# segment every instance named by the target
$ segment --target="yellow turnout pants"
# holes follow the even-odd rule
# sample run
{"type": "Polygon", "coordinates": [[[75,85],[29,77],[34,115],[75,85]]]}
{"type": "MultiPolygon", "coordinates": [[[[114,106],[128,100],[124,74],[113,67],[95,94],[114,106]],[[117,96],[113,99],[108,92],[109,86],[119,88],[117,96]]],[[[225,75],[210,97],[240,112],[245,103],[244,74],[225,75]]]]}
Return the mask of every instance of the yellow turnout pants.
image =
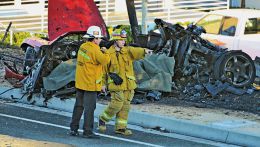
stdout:
{"type": "Polygon", "coordinates": [[[107,107],[104,111],[100,116],[100,119],[105,122],[106,122],[110,121],[116,114],[116,118],[115,129],[123,129],[127,127],[128,115],[130,108],[130,103],[133,98],[134,94],[134,90],[124,90],[126,91],[121,91],[111,92],[111,101],[107,107]]]}

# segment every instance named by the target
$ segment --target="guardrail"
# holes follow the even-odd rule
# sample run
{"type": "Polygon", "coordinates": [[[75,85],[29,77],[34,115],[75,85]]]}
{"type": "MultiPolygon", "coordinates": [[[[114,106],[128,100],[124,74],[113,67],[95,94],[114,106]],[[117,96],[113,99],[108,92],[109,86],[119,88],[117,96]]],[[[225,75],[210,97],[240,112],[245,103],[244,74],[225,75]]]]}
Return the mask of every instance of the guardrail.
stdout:
{"type": "Polygon", "coordinates": [[[0,2],[0,7],[1,5],[0,12],[0,21],[3,25],[7,25],[10,23],[8,22],[13,22],[13,27],[11,28],[15,28],[17,30],[42,31],[40,32],[42,32],[47,28],[48,10],[46,6],[48,6],[47,0],[6,0],[0,2]]]}
{"type": "MultiPolygon", "coordinates": [[[[13,23],[9,33],[10,33],[10,43],[12,46],[13,42],[12,43],[14,33],[19,32],[29,32],[30,34],[34,34],[36,33],[45,35],[47,33],[42,33],[47,30],[48,24],[47,25],[48,19],[48,0],[7,0],[3,1],[0,1],[0,23],[2,24],[2,28],[6,28],[11,21],[13,23]]],[[[6,30],[0,28],[0,32],[4,32],[6,30]]]]}
{"type": "MultiPolygon", "coordinates": [[[[172,23],[176,22],[193,21],[204,15],[207,12],[213,10],[225,9],[229,9],[230,0],[194,0],[190,1],[176,0],[147,0],[147,10],[148,12],[147,17],[146,24],[153,22],[154,18],[160,18],[172,23]]],[[[121,6],[115,4],[115,0],[95,0],[104,19],[107,25],[125,24],[129,24],[128,15],[125,8],[125,11],[117,11],[116,8],[121,6]]],[[[141,22],[142,0],[135,0],[135,5],[137,13],[138,22],[141,22]]],[[[124,7],[125,4],[121,2],[122,3],[121,7],[124,7]]]]}
{"type": "MultiPolygon", "coordinates": [[[[222,9],[229,9],[229,0],[194,0],[190,1],[176,0],[147,0],[147,12],[146,24],[152,23],[155,18],[160,18],[172,23],[179,22],[189,21],[193,21],[197,19],[203,15],[208,11],[222,9]]],[[[14,22],[13,23],[13,27],[10,31],[38,32],[42,32],[47,29],[48,25],[48,0],[6,0],[4,1],[0,1],[0,22],[7,26],[10,21],[14,22]]],[[[128,14],[127,15],[125,4],[123,0],[94,0],[96,3],[102,15],[107,26],[115,25],[120,24],[124,24],[129,25],[128,14]],[[124,11],[117,11],[118,7],[125,7],[124,11]],[[122,3],[121,5],[118,3],[122,3]]],[[[136,6],[138,22],[143,22],[141,21],[142,15],[142,0],[135,0],[135,6],[136,6]]]]}

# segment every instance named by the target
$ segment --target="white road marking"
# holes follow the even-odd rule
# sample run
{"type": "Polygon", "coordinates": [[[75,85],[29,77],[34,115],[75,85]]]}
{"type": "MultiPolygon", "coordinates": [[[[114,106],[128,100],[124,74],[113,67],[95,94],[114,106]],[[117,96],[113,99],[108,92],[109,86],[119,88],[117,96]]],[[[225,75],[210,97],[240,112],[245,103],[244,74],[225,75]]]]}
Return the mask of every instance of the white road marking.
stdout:
{"type": "MultiPolygon", "coordinates": [[[[205,144],[216,146],[227,147],[238,147],[238,146],[219,142],[210,140],[188,136],[183,135],[174,133],[164,133],[156,130],[141,128],[143,127],[139,126],[128,124],[128,128],[134,130],[148,133],[162,136],[179,139],[182,140],[192,141],[195,142],[205,144]]],[[[70,117],[72,116],[72,113],[63,111],[60,110],[47,108],[43,107],[39,107],[34,105],[30,105],[21,103],[4,103],[6,104],[14,106],[19,107],[30,109],[38,111],[45,112],[49,113],[63,116],[70,117]]],[[[109,122],[108,125],[114,125],[115,123],[113,120],[109,122]]],[[[99,119],[95,118],[95,122],[99,121],[97,120],[99,119]]]]}
{"type": "MultiPolygon", "coordinates": [[[[51,126],[59,128],[61,128],[69,130],[70,128],[65,126],[53,124],[45,122],[29,119],[15,116],[9,115],[4,114],[0,113],[0,116],[16,119],[26,121],[40,124],[45,125],[51,126]]],[[[118,140],[124,141],[127,142],[135,143],[137,144],[150,146],[155,147],[163,147],[163,146],[152,144],[144,142],[132,140],[118,137],[107,135],[98,133],[94,133],[100,136],[113,139],[118,140]]],[[[81,132],[83,132],[83,130],[78,130],[81,132]]]]}

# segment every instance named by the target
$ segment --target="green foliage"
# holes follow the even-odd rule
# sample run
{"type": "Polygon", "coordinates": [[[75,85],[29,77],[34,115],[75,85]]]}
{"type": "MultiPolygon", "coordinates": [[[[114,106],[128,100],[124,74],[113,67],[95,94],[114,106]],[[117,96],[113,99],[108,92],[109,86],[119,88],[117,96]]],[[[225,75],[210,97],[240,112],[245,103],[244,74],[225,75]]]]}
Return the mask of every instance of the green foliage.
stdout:
{"type": "MultiPolygon", "coordinates": [[[[8,34],[4,42],[4,44],[8,44],[10,41],[10,35],[8,34]]],[[[4,38],[4,33],[1,32],[0,35],[0,39],[2,42],[3,36],[4,38]]]]}
{"type": "Polygon", "coordinates": [[[31,37],[30,33],[26,32],[16,32],[18,33],[14,33],[13,38],[13,44],[17,46],[20,46],[22,44],[23,40],[29,37],[31,37]]]}
{"type": "MultiPolygon", "coordinates": [[[[17,33],[13,33],[13,35],[12,46],[16,46],[19,47],[25,39],[30,37],[35,36],[41,38],[41,37],[45,37],[44,35],[39,33],[40,34],[32,34],[28,32],[15,32],[17,33]]],[[[9,44],[10,46],[10,34],[9,32],[4,42],[4,44],[9,44]]],[[[4,36],[4,34],[2,31],[0,34],[0,39],[1,41],[4,36]]]]}

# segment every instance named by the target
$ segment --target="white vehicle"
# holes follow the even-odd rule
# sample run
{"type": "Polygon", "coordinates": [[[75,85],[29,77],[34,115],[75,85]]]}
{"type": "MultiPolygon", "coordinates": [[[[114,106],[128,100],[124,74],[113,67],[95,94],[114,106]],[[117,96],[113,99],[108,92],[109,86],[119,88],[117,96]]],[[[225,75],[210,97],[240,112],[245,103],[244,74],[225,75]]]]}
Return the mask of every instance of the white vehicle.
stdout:
{"type": "Polygon", "coordinates": [[[196,24],[197,25],[204,27],[207,33],[202,35],[203,38],[207,39],[213,43],[227,48],[230,50],[241,50],[246,53],[254,60],[256,56],[260,57],[260,10],[244,9],[231,9],[227,10],[222,10],[214,11],[210,12],[200,19],[196,24]]]}

